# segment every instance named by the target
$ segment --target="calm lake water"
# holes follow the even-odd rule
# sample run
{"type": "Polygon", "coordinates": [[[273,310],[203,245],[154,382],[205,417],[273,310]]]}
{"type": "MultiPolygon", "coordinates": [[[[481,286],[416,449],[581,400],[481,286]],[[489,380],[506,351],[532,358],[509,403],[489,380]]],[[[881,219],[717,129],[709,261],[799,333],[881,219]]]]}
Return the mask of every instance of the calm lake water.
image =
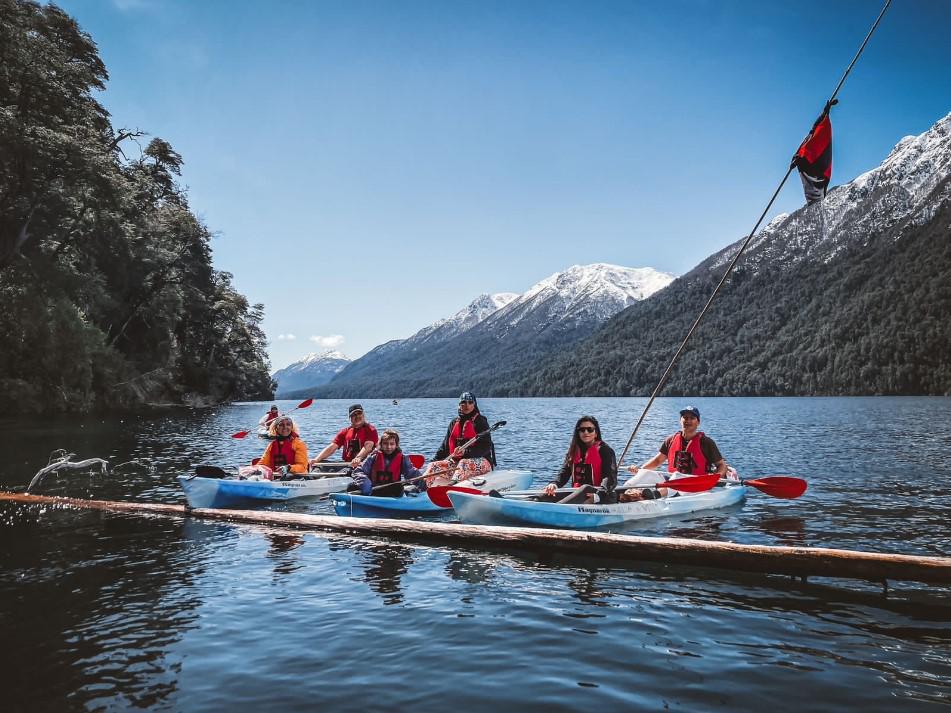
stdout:
{"type": "MultiPolygon", "coordinates": [[[[5,711],[119,710],[548,711],[571,710],[936,710],[951,707],[951,590],[895,582],[887,597],[874,585],[858,582],[814,582],[658,565],[608,566],[576,560],[541,562],[531,557],[190,520],[117,515],[1,504],[0,509],[0,707],[5,711]]],[[[690,399],[703,413],[702,427],[744,477],[784,473],[808,478],[811,489],[797,501],[776,500],[754,490],[743,506],[639,525],[631,532],[751,543],[841,547],[916,554],[951,555],[951,399],[947,398],[690,399]]],[[[46,479],[37,494],[183,503],[175,477],[204,462],[229,467],[261,454],[263,441],[228,436],[257,422],[266,405],[242,404],[224,408],[121,417],[0,422],[0,488],[23,488],[55,448],[126,464],[107,476],[72,473],[46,479]]],[[[599,417],[605,438],[620,453],[645,399],[484,399],[480,404],[490,421],[508,420],[496,439],[502,466],[534,470],[539,484],[550,481],[581,413],[599,417]]],[[[372,424],[399,429],[405,450],[433,454],[455,409],[453,400],[363,401],[372,424]]],[[[346,422],[346,401],[321,401],[295,415],[313,454],[346,422]]],[[[685,400],[658,400],[626,461],[642,463],[677,426],[677,412],[685,400]]],[[[301,501],[287,509],[328,514],[326,501],[301,501]]]]}

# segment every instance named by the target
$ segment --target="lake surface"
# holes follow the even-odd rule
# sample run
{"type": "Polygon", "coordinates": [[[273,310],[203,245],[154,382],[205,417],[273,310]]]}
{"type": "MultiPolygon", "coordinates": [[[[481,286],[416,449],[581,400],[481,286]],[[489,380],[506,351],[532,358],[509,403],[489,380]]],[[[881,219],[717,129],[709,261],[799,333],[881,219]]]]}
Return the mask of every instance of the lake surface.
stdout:
{"type": "MultiPolygon", "coordinates": [[[[577,560],[540,561],[531,557],[190,520],[120,515],[1,504],[0,514],[0,679],[3,711],[28,710],[461,710],[783,710],[794,706],[807,710],[939,710],[951,707],[951,589],[895,582],[887,596],[868,582],[818,582],[657,565],[609,566],[577,560]]],[[[657,400],[626,461],[642,463],[677,426],[677,412],[688,400],[703,412],[702,428],[744,477],[778,474],[806,477],[811,487],[798,501],[777,500],[753,490],[743,506],[640,524],[630,532],[751,543],[834,547],[951,556],[951,398],[711,398],[657,400]]],[[[125,465],[106,476],[74,473],[48,477],[36,493],[107,499],[184,502],[174,477],[204,463],[232,466],[261,454],[264,441],[228,437],[255,424],[267,405],[241,404],[218,409],[117,417],[0,422],[0,488],[23,488],[56,448],[125,465]]],[[[606,441],[620,453],[646,399],[485,399],[479,403],[490,422],[508,420],[496,436],[501,466],[534,470],[537,484],[548,483],[560,462],[579,414],[597,415],[606,441]]],[[[372,424],[399,429],[405,450],[432,456],[456,407],[452,400],[363,401],[372,424]]],[[[322,401],[294,414],[313,455],[346,423],[346,401],[322,401]]],[[[326,501],[302,501],[275,509],[331,514],[326,501]]]]}

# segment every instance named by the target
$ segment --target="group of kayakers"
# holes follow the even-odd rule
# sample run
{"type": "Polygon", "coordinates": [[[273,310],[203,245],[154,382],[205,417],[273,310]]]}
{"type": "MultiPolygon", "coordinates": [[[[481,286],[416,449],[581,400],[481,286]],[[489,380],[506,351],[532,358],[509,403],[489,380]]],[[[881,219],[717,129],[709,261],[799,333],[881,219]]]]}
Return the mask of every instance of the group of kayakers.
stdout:
{"type": "MultiPolygon", "coordinates": [[[[352,469],[353,483],[350,490],[367,494],[397,496],[401,494],[407,481],[413,481],[418,489],[424,490],[428,484],[443,484],[465,480],[490,472],[496,464],[495,450],[487,419],[480,413],[475,395],[463,391],[458,400],[458,414],[450,422],[442,443],[424,474],[402,452],[398,431],[385,429],[381,437],[373,425],[366,421],[365,412],[360,404],[352,404],[348,410],[350,425],[340,430],[329,444],[313,459],[309,461],[307,447],[294,420],[288,414],[268,420],[268,436],[271,440],[257,464],[286,475],[302,475],[317,468],[338,450],[342,449],[342,463],[352,469]]],[[[263,422],[276,407],[262,417],[263,422]]]]}
{"type": "MultiPolygon", "coordinates": [[[[330,443],[311,461],[292,417],[278,415],[268,421],[268,435],[272,439],[258,463],[280,473],[301,475],[318,468],[338,449],[342,449],[342,461],[352,469],[353,482],[349,490],[365,494],[399,496],[409,480],[423,491],[428,485],[453,483],[468,480],[490,472],[496,465],[495,449],[487,419],[480,411],[475,396],[467,390],[459,396],[457,414],[450,422],[441,445],[424,474],[401,451],[399,433],[386,428],[380,437],[376,428],[367,421],[361,404],[350,405],[348,412],[350,425],[340,430],[330,443]]],[[[615,451],[603,440],[599,422],[595,417],[586,415],[578,418],[559,473],[543,490],[542,497],[553,501],[606,503],[629,502],[666,496],[668,488],[661,487],[667,478],[655,468],[666,463],[667,472],[688,475],[718,474],[725,477],[728,467],[715,442],[699,430],[700,412],[696,407],[688,406],[680,411],[680,430],[663,440],[656,455],[639,466],[631,466],[626,470],[634,476],[618,491],[618,466],[615,451]],[[571,482],[571,491],[567,496],[559,497],[559,491],[571,482]]],[[[273,406],[265,418],[277,409],[273,406]]]]}

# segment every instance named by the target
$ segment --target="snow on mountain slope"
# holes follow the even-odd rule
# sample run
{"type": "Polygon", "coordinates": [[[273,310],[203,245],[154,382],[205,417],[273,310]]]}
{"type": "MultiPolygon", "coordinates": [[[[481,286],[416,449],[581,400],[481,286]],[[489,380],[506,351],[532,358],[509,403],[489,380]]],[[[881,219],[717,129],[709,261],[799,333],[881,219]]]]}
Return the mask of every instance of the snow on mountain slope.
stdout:
{"type": "MultiPolygon", "coordinates": [[[[781,262],[789,266],[807,258],[827,262],[846,246],[856,242],[866,246],[871,236],[893,231],[899,240],[903,231],[930,222],[939,206],[951,198],[951,184],[946,180],[951,174],[951,113],[919,136],[908,136],[900,140],[882,164],[843,185],[833,187],[823,200],[789,215],[778,215],[754,238],[743,261],[754,268],[762,261],[781,262]]],[[[717,255],[706,266],[714,270],[732,259],[742,241],[738,241],[717,255]]]]}
{"type": "Polygon", "coordinates": [[[585,321],[600,323],[634,303],[647,297],[665,287],[674,279],[673,275],[650,268],[630,268],[602,263],[575,265],[562,272],[554,274],[536,284],[521,296],[487,318],[479,329],[492,331],[498,339],[525,320],[531,319],[533,331],[540,331],[556,325],[573,328],[585,321]]]}
{"type": "Polygon", "coordinates": [[[335,350],[309,354],[301,360],[275,372],[271,377],[278,383],[277,396],[296,390],[320,385],[328,382],[351,361],[345,354],[335,350]]]}

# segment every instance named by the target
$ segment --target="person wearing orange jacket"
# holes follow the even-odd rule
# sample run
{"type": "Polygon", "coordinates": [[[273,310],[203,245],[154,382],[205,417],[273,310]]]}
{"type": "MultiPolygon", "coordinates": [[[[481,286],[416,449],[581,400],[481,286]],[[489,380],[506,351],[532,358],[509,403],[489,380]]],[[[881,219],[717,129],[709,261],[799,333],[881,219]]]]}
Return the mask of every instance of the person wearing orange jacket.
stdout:
{"type": "Polygon", "coordinates": [[[269,437],[273,439],[268,445],[258,464],[266,466],[276,472],[300,474],[306,474],[308,470],[308,453],[306,443],[300,438],[296,424],[289,416],[281,416],[272,422],[268,432],[269,437]]]}

